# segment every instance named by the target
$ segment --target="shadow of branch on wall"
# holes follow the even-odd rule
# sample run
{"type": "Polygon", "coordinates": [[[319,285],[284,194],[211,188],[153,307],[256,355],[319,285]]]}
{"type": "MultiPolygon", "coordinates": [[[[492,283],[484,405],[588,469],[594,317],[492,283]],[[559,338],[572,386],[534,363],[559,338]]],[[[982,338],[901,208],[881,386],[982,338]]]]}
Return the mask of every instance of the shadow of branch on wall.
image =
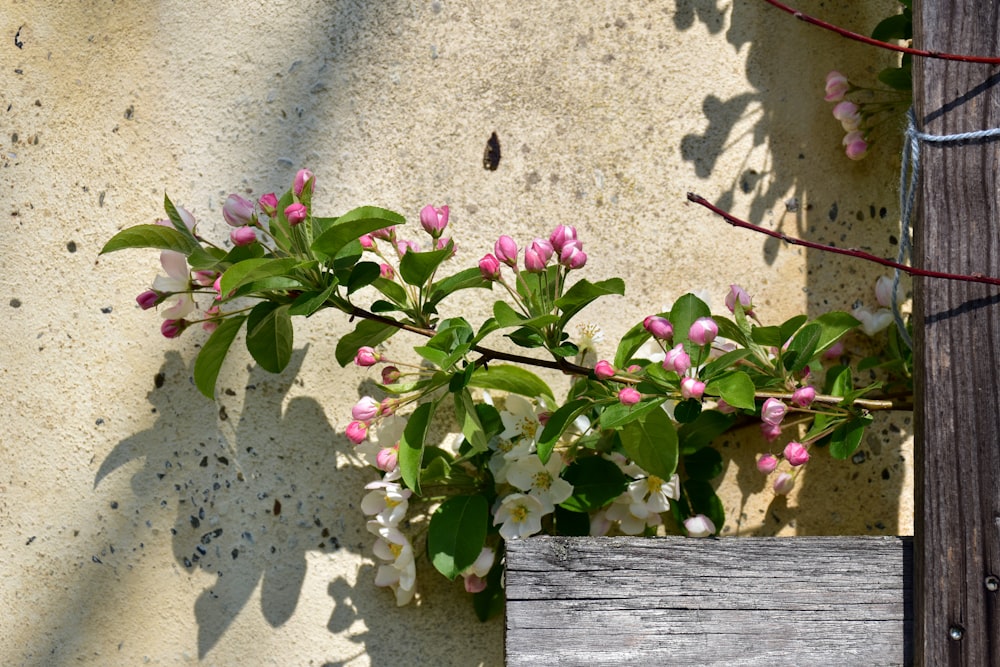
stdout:
{"type": "Polygon", "coordinates": [[[176,352],[168,352],[157,381],[163,385],[148,394],[158,419],[152,427],[119,442],[97,471],[95,486],[119,468],[141,458],[145,463],[130,482],[150,521],[166,508],[176,512],[171,531],[175,559],[189,572],[197,568],[216,577],[216,583],[203,591],[195,605],[199,656],[203,657],[213,648],[260,584],[261,612],[270,626],[279,627],[293,615],[306,574],[306,551],[330,552],[359,546],[358,534],[364,532],[364,517],[350,506],[365,482],[366,471],[356,466],[337,467],[337,452],[349,452],[346,439],[332,430],[321,407],[313,398],[297,397],[287,400],[286,396],[305,354],[305,350],[295,350],[289,370],[277,376],[253,367],[246,384],[244,404],[228,438],[226,408],[193,394],[189,370],[176,352]]]}

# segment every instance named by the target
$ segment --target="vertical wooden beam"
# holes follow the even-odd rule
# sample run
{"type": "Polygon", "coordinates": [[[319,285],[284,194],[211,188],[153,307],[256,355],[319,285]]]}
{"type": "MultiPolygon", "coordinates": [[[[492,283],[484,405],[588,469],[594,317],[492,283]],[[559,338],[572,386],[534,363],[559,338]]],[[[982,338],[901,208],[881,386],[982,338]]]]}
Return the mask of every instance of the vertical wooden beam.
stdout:
{"type": "MultiPolygon", "coordinates": [[[[1000,666],[1000,474],[1000,291],[995,287],[950,281],[918,279],[915,283],[915,346],[917,371],[915,565],[915,637],[917,665],[1000,666]]],[[[915,266],[947,272],[1000,274],[1000,140],[958,144],[920,144],[921,203],[915,235],[915,266]]],[[[1000,127],[1000,67],[928,59],[914,62],[914,98],[917,127],[925,133],[942,135],[1000,127]]],[[[1000,2],[952,0],[918,0],[914,10],[915,46],[933,51],[982,55],[1000,55],[1000,2]]]]}

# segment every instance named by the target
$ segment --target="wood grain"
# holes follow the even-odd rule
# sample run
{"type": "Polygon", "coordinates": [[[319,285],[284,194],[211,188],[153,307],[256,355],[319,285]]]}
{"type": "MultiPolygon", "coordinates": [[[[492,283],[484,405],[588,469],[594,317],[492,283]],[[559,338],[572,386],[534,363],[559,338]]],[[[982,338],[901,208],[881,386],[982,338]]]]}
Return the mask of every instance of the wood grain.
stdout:
{"type": "Polygon", "coordinates": [[[543,537],[508,542],[506,560],[506,657],[508,666],[567,665],[907,665],[912,660],[911,541],[905,538],[865,537],[743,538],[704,540],[681,538],[579,538],[543,537]]]}
{"type": "MultiPolygon", "coordinates": [[[[916,447],[915,569],[916,655],[918,664],[979,667],[1000,666],[1000,592],[989,590],[991,577],[1000,577],[1000,294],[996,287],[920,279],[915,284],[916,447]]],[[[999,142],[986,140],[961,144],[921,144],[921,216],[915,231],[915,266],[932,270],[1000,276],[999,142]]],[[[1000,76],[993,66],[927,60],[914,62],[915,111],[919,130],[940,135],[1000,127],[1000,76]]],[[[1000,6],[996,2],[918,2],[914,8],[914,46],[931,50],[994,56],[1000,52],[1000,6]]]]}

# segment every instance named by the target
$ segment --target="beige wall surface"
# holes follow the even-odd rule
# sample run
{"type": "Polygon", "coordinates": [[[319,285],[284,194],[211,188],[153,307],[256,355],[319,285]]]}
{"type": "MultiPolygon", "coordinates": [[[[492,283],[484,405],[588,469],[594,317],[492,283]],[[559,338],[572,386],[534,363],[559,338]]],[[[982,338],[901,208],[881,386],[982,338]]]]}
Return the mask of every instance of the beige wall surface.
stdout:
{"type": "MultiPolygon", "coordinates": [[[[684,200],[691,189],[761,224],[819,241],[895,254],[897,145],[889,140],[859,164],[847,161],[821,88],[832,67],[869,80],[890,59],[798,22],[756,0],[685,0],[517,3],[430,1],[0,1],[0,267],[0,424],[1,665],[499,665],[502,661],[502,622],[477,623],[464,593],[423,566],[418,575],[419,605],[397,609],[390,593],[372,586],[375,565],[358,500],[373,475],[353,456],[343,431],[368,375],[334,362],[334,344],[351,326],[328,312],[298,324],[292,368],[270,376],[241,351],[224,367],[217,404],[198,396],[189,378],[201,330],[169,341],[158,335],[159,317],[134,305],[159,270],[157,252],[131,251],[97,257],[102,244],[120,228],[161,218],[163,193],[194,212],[206,237],[226,234],[220,206],[230,191],[250,196],[287,188],[298,167],[317,173],[316,209],[329,216],[372,203],[414,216],[424,203],[449,203],[459,248],[454,267],[473,266],[502,231],[526,241],[561,223],[576,225],[589,253],[587,278],[626,277],[628,293],[586,312],[610,340],[688,290],[705,290],[716,309],[734,281],[749,289],[765,322],[872,301],[876,268],[779,244],[734,229],[684,200]],[[503,148],[498,170],[484,170],[481,153],[495,130],[503,148]]],[[[909,533],[909,415],[880,416],[853,462],[837,463],[817,456],[794,495],[772,500],[752,465],[760,438],[735,435],[724,442],[726,534],[909,533]]],[[[803,9],[866,32],[894,3],[809,3],[803,9]]],[[[471,320],[486,313],[483,303],[465,300],[456,305],[471,320]]],[[[409,341],[399,336],[388,347],[402,354],[409,341]]],[[[861,351],[868,343],[856,336],[847,347],[861,351]]]]}

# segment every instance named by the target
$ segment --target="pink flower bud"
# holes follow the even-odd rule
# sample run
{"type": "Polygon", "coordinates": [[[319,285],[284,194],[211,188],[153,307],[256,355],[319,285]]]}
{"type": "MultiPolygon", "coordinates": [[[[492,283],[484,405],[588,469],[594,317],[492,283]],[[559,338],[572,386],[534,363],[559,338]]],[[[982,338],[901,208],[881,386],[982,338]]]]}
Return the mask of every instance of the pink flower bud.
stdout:
{"type": "Polygon", "coordinates": [[[365,234],[359,237],[359,242],[363,249],[370,250],[374,248],[374,237],[370,234],[365,234]]]}
{"type": "Polygon", "coordinates": [[[644,328],[655,338],[663,340],[671,338],[673,334],[673,328],[671,324],[666,318],[660,316],[652,315],[646,317],[643,322],[644,328]]]}
{"type": "Polygon", "coordinates": [[[681,393],[683,398],[688,399],[701,399],[705,390],[705,383],[693,377],[684,377],[681,382],[681,393]]]}
{"type": "Polygon", "coordinates": [[[795,441],[791,441],[786,446],[784,450],[784,458],[794,467],[805,464],[809,459],[809,454],[807,448],[801,443],[795,441]]]}
{"type": "Polygon", "coordinates": [[[446,205],[439,208],[427,204],[420,212],[419,216],[422,227],[429,235],[435,239],[439,237],[447,225],[449,217],[449,207],[446,205]]]}
{"type": "Polygon", "coordinates": [[[212,287],[220,272],[209,270],[198,270],[192,272],[192,280],[201,287],[212,287]]]}
{"type": "Polygon", "coordinates": [[[594,368],[594,372],[597,378],[604,380],[612,378],[616,373],[614,368],[607,360],[599,360],[594,368]]]}
{"type": "Polygon", "coordinates": [[[392,365],[382,368],[382,384],[387,385],[395,384],[401,378],[401,373],[397,367],[392,365]]]}
{"type": "Polygon", "coordinates": [[[768,453],[760,456],[757,461],[757,467],[760,472],[764,474],[769,474],[775,470],[779,463],[778,459],[772,454],[768,453]]]}
{"type": "Polygon", "coordinates": [[[391,280],[395,277],[395,272],[392,266],[386,263],[380,263],[380,277],[391,280]]]}
{"type": "Polygon", "coordinates": [[[619,391],[618,396],[619,401],[624,405],[629,406],[634,405],[641,400],[641,394],[635,389],[631,387],[624,387],[619,391]]]}
{"type": "Polygon", "coordinates": [[[233,244],[237,246],[247,246],[257,241],[256,233],[254,228],[248,225],[234,228],[230,232],[230,238],[233,244]]]}
{"type": "Polygon", "coordinates": [[[846,76],[837,71],[831,71],[826,75],[825,95],[824,99],[829,102],[838,102],[843,100],[845,94],[850,90],[850,84],[846,76]]]}
{"type": "Polygon", "coordinates": [[[788,473],[780,473],[775,479],[772,486],[773,486],[774,492],[780,495],[786,495],[793,489],[795,482],[794,477],[788,473]]]}
{"type": "Polygon", "coordinates": [[[299,224],[305,220],[307,216],[307,210],[306,206],[300,203],[293,203],[284,209],[284,213],[289,225],[294,226],[299,224]]]}
{"type": "Polygon", "coordinates": [[[881,276],[876,280],[875,291],[876,299],[879,305],[883,307],[889,307],[891,304],[893,289],[893,279],[887,276],[881,276]]]}
{"type": "Polygon", "coordinates": [[[716,528],[713,522],[707,516],[700,514],[684,519],[684,525],[689,537],[696,538],[701,538],[710,536],[716,532],[716,528]]]}
{"type": "Polygon", "coordinates": [[[278,199],[274,193],[269,193],[261,196],[258,200],[258,204],[263,212],[270,218],[274,218],[277,212],[278,203],[278,199]]]}
{"type": "Polygon", "coordinates": [[[861,121],[861,117],[858,105],[850,101],[845,100],[838,103],[833,109],[833,114],[834,118],[840,121],[845,131],[850,132],[859,128],[861,121]]]}
{"type": "Polygon", "coordinates": [[[169,338],[177,338],[186,329],[189,323],[183,319],[165,319],[161,326],[161,332],[164,337],[169,338]]]}
{"type": "Polygon", "coordinates": [[[550,419],[552,415],[552,411],[543,411],[539,413],[538,412],[537,417],[539,422],[543,428],[547,424],[550,419]]]}
{"type": "Polygon", "coordinates": [[[774,398],[768,398],[763,404],[761,412],[761,418],[764,423],[774,426],[779,426],[787,411],[787,406],[779,400],[774,398]]]}
{"type": "Polygon", "coordinates": [[[559,263],[564,266],[571,269],[576,269],[581,268],[586,262],[587,256],[582,249],[582,245],[577,241],[574,240],[566,242],[559,254],[559,263]]]}
{"type": "Polygon", "coordinates": [[[396,412],[400,404],[399,398],[387,397],[380,403],[380,416],[391,416],[396,412]]]}
{"type": "Polygon", "coordinates": [[[754,315],[752,308],[752,300],[749,294],[739,285],[731,284],[729,293],[725,299],[725,303],[730,312],[735,312],[735,302],[739,302],[747,315],[752,316],[754,315]]]}
{"type": "Polygon", "coordinates": [[[724,400],[720,398],[717,402],[716,410],[721,413],[726,414],[731,414],[736,412],[736,408],[730,405],[724,400]]]}
{"type": "Polygon", "coordinates": [[[395,226],[390,226],[376,230],[371,233],[374,238],[384,240],[391,241],[395,239],[395,234],[396,230],[395,226]]]}
{"type": "Polygon", "coordinates": [[[223,206],[223,217],[230,226],[237,227],[241,227],[252,223],[254,213],[254,207],[253,203],[235,194],[230,194],[225,202],[223,206]]]}
{"type": "Polygon", "coordinates": [[[381,404],[370,396],[364,396],[352,407],[352,416],[354,420],[365,422],[369,422],[377,416],[381,409],[381,404]]]}
{"type": "Polygon", "coordinates": [[[860,133],[855,131],[848,134],[844,137],[845,153],[850,160],[860,160],[866,156],[869,145],[860,133]]]}
{"type": "Polygon", "coordinates": [[[577,241],[577,232],[574,227],[560,224],[555,229],[550,236],[549,241],[555,252],[561,254],[564,247],[568,243],[577,241]]]}
{"type": "Polygon", "coordinates": [[[782,434],[782,429],[780,425],[773,425],[765,422],[761,422],[760,428],[763,436],[768,442],[772,442],[778,438],[782,434]]]}
{"type": "Polygon", "coordinates": [[[501,235],[495,243],[494,249],[494,253],[498,260],[512,267],[516,266],[517,262],[518,249],[516,244],[512,238],[506,235],[501,235]]]}
{"type": "Polygon", "coordinates": [[[685,352],[682,344],[679,344],[667,352],[664,360],[661,365],[665,370],[674,371],[679,374],[685,373],[691,367],[691,361],[689,355],[685,352]]]}
{"type": "Polygon", "coordinates": [[[450,243],[451,247],[451,251],[447,258],[454,257],[457,251],[457,246],[450,237],[441,237],[436,240],[435,245],[435,250],[443,250],[447,248],[450,243]]]}
{"type": "Polygon", "coordinates": [[[805,386],[797,389],[793,392],[792,402],[799,407],[806,408],[812,403],[816,396],[816,390],[811,386],[805,386]]]}
{"type": "Polygon", "coordinates": [[[525,251],[525,269],[529,272],[536,273],[544,271],[547,264],[553,253],[553,249],[551,245],[547,240],[541,239],[535,239],[525,251]]]}
{"type": "Polygon", "coordinates": [[[837,359],[844,354],[845,347],[843,341],[838,341],[826,350],[823,354],[823,358],[826,360],[833,360],[837,359]]]}
{"type": "Polygon", "coordinates": [[[368,424],[360,421],[353,421],[346,427],[345,434],[352,443],[356,445],[360,444],[367,439],[368,424]]]}
{"type": "Polygon", "coordinates": [[[718,326],[711,317],[703,317],[697,319],[690,327],[688,335],[690,340],[698,345],[705,345],[709,344],[715,339],[718,334],[718,326]]]}
{"type": "Polygon", "coordinates": [[[136,297],[136,300],[139,306],[144,310],[152,308],[162,301],[165,295],[153,290],[147,290],[136,297]]]}
{"type": "Polygon", "coordinates": [[[632,364],[626,369],[628,373],[633,373],[631,374],[639,373],[642,369],[642,367],[636,364],[632,364]]]}
{"type": "Polygon", "coordinates": [[[376,455],[376,467],[386,472],[390,472],[396,468],[398,464],[398,445],[388,448],[380,449],[376,455]]]}
{"type": "Polygon", "coordinates": [[[493,254],[486,254],[479,262],[479,267],[481,274],[484,279],[492,281],[500,278],[500,262],[493,254]]]}
{"type": "Polygon", "coordinates": [[[486,589],[487,583],[486,579],[480,577],[474,574],[464,575],[464,586],[467,593],[473,594],[481,592],[486,589]]]}
{"type": "Polygon", "coordinates": [[[358,351],[355,357],[355,364],[361,367],[369,367],[374,365],[381,360],[381,355],[375,351],[371,346],[363,346],[358,351]]]}
{"type": "Polygon", "coordinates": [[[419,246],[416,242],[411,240],[397,239],[396,246],[397,255],[401,257],[408,252],[412,252],[416,253],[420,252],[419,246]]]}
{"type": "Polygon", "coordinates": [[[307,195],[312,193],[314,189],[315,181],[313,173],[307,169],[300,169],[296,175],[293,184],[293,190],[296,196],[301,196],[305,191],[307,195]]]}

